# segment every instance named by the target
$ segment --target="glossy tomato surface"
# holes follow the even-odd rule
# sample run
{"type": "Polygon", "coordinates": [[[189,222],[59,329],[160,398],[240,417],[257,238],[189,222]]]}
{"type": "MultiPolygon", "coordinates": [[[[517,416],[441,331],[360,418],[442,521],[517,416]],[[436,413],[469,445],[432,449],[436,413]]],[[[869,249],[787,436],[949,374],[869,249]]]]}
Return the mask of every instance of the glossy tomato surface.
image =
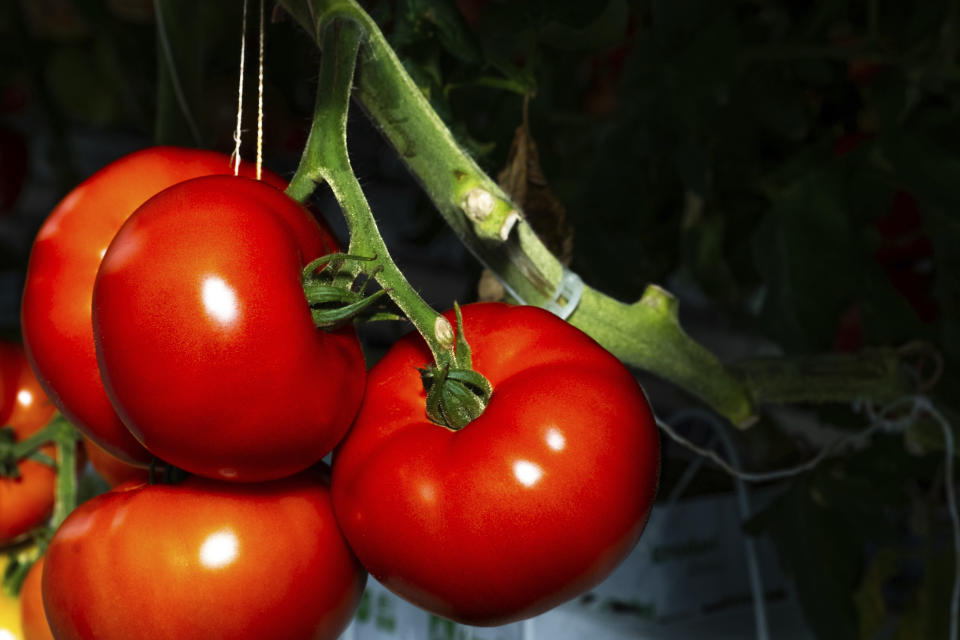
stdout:
{"type": "MultiPolygon", "coordinates": [[[[148,463],[151,457],[126,430],[114,411],[106,395],[98,372],[91,323],[91,301],[96,274],[110,241],[133,211],[150,197],[173,184],[204,175],[233,173],[229,157],[219,153],[170,147],[155,147],[132,153],[108,165],[80,184],[61,201],[43,224],[32,247],[21,308],[21,324],[29,356],[44,388],[67,419],[113,454],[131,462],[148,463]]],[[[264,179],[282,188],[283,181],[268,172],[264,179]]],[[[242,171],[248,175],[251,169],[245,166],[242,171]]]]}
{"type": "Polygon", "coordinates": [[[179,184],[153,197],[135,213],[116,236],[104,258],[95,287],[93,320],[99,366],[108,394],[128,428],[152,453],[176,466],[207,477],[241,481],[256,481],[289,475],[319,461],[343,437],[359,406],[367,372],[354,328],[328,332],[316,329],[300,283],[302,268],[312,259],[336,251],[334,242],[305,209],[277,189],[246,178],[206,177],[179,184]]]}
{"type": "Polygon", "coordinates": [[[147,482],[149,478],[149,469],[127,463],[111,454],[88,438],[84,437],[84,449],[91,466],[111,488],[116,487],[124,483],[133,481],[141,483],[147,482]]]}
{"type": "Polygon", "coordinates": [[[132,640],[146,638],[261,640],[267,638],[316,640],[337,638],[352,618],[367,577],[346,544],[334,520],[326,483],[319,473],[311,472],[264,484],[239,484],[192,478],[180,485],[126,485],[84,503],[65,520],[47,549],[43,578],[43,599],[51,629],[58,639],[132,640]]]}
{"type": "Polygon", "coordinates": [[[30,569],[22,585],[20,595],[20,615],[24,640],[53,640],[53,636],[46,618],[42,600],[42,574],[44,559],[42,555],[30,569]]]}
{"type": "Polygon", "coordinates": [[[634,547],[647,520],[659,478],[659,443],[654,420],[644,395],[627,368],[582,332],[541,309],[477,303],[463,308],[464,334],[472,349],[474,368],[490,380],[494,392],[483,414],[456,433],[431,422],[425,415],[425,398],[418,369],[430,363],[431,355],[418,335],[400,340],[370,371],[366,394],[358,418],[334,459],[333,493],[335,510],[346,537],[371,574],[400,596],[441,616],[472,625],[498,625],[535,615],[574,597],[600,582],[634,547]]]}
{"type": "MultiPolygon", "coordinates": [[[[12,427],[16,441],[21,441],[41,430],[52,418],[56,410],[45,394],[27,361],[22,346],[11,343],[0,343],[0,391],[5,402],[0,407],[0,426],[12,427]]],[[[38,461],[26,459],[18,462],[19,477],[0,477],[0,544],[13,540],[41,524],[49,517],[53,506],[56,474],[53,468],[38,461]]],[[[53,459],[55,450],[52,444],[41,448],[42,452],[53,459]]]]}

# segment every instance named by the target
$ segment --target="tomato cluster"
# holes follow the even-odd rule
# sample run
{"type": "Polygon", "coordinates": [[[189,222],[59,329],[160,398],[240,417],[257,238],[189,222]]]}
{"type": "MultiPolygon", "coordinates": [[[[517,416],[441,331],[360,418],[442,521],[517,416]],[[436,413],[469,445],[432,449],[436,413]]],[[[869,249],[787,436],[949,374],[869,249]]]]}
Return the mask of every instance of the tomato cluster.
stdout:
{"type": "Polygon", "coordinates": [[[618,360],[582,332],[540,309],[490,304],[467,305],[462,311],[462,331],[473,352],[473,368],[490,382],[494,391],[482,415],[458,431],[429,420],[421,372],[433,359],[419,335],[403,339],[368,373],[354,328],[318,329],[303,290],[305,268],[339,249],[326,224],[280,191],[282,180],[234,176],[226,155],[159,147],[132,154],[103,169],[71,192],[44,223],[31,254],[21,319],[27,351],[41,383],[61,412],[91,440],[89,458],[115,488],[81,505],[62,523],[46,550],[42,572],[43,607],[55,638],[336,638],[349,622],[366,582],[366,570],[412,603],[454,620],[489,626],[529,617],[576,596],[601,581],[634,546],[645,524],[657,485],[659,457],[654,417],[632,375],[618,360]],[[142,467],[149,462],[191,474],[180,484],[152,484],[142,467]],[[332,472],[319,461],[336,447],[332,472]]]}
{"type": "MultiPolygon", "coordinates": [[[[55,409],[42,390],[27,361],[22,346],[2,341],[0,345],[0,426],[7,428],[6,438],[9,443],[25,440],[40,431],[54,414],[55,409]]],[[[42,461],[27,458],[16,462],[16,472],[11,469],[9,475],[0,474],[0,546],[14,541],[45,521],[53,509],[56,471],[42,461]]],[[[53,446],[48,445],[40,449],[41,453],[52,458],[54,454],[53,446]]]]}

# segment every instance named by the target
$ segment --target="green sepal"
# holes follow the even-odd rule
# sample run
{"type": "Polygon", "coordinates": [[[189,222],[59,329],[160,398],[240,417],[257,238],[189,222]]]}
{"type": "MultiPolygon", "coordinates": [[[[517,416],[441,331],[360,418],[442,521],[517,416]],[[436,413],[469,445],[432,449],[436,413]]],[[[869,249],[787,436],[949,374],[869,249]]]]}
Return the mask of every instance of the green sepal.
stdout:
{"type": "Polygon", "coordinates": [[[17,597],[28,572],[41,554],[40,546],[33,546],[28,540],[7,552],[8,561],[0,578],[0,591],[11,597],[17,597]]]}
{"type": "MultiPolygon", "coordinates": [[[[455,354],[454,359],[458,369],[472,370],[472,353],[469,345],[465,337],[462,314],[459,304],[454,301],[454,307],[457,323],[457,331],[455,347],[455,354]]],[[[484,383],[489,384],[484,378],[484,383]]]]}
{"type": "MultiPolygon", "coordinates": [[[[358,289],[354,289],[355,278],[352,273],[342,274],[341,270],[347,261],[371,261],[376,258],[339,253],[334,253],[312,260],[302,271],[302,285],[305,297],[310,307],[315,326],[324,330],[335,330],[352,321],[360,314],[368,310],[388,290],[380,290],[370,295],[365,295],[365,288],[371,277],[367,278],[358,289]]],[[[378,320],[386,319],[382,317],[374,317],[378,320]]],[[[374,316],[382,315],[375,312],[374,316]]]]}
{"type": "Polygon", "coordinates": [[[13,451],[16,441],[15,439],[16,435],[12,427],[5,426],[0,429],[0,477],[4,477],[15,478],[19,477],[18,461],[13,451]]]}
{"type": "Polygon", "coordinates": [[[315,325],[319,328],[327,330],[334,330],[353,320],[356,316],[378,300],[382,295],[386,294],[387,290],[379,290],[373,294],[359,299],[354,302],[337,307],[319,309],[311,307],[311,312],[315,325]]]}
{"type": "Polygon", "coordinates": [[[435,423],[457,431],[464,427],[482,414],[492,394],[492,387],[485,377],[475,371],[468,369],[452,369],[448,366],[441,367],[431,366],[420,370],[422,383],[427,392],[426,408],[428,417],[435,423]]]}
{"type": "Polygon", "coordinates": [[[455,302],[454,306],[457,322],[456,338],[452,362],[439,366],[434,364],[420,370],[422,383],[427,393],[426,409],[428,417],[435,423],[453,430],[459,430],[481,415],[485,409],[492,395],[492,386],[484,376],[472,368],[472,359],[471,350],[465,336],[462,315],[459,305],[455,302]]]}
{"type": "Polygon", "coordinates": [[[62,422],[67,422],[58,413],[44,428],[22,441],[17,441],[15,432],[11,426],[0,427],[0,477],[16,478],[20,477],[18,462],[28,459],[36,461],[55,469],[58,467],[56,461],[40,450],[41,446],[55,441],[62,422]]]}
{"type": "Polygon", "coordinates": [[[54,469],[58,467],[57,463],[53,458],[39,450],[36,450],[24,456],[24,459],[29,459],[38,462],[54,469]]]}

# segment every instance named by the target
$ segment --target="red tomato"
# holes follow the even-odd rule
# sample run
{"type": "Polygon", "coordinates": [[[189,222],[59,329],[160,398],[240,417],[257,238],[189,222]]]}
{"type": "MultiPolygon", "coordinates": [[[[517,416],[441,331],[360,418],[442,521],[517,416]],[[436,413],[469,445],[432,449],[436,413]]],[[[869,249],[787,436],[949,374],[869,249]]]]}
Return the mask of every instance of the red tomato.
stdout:
{"type": "MultiPolygon", "coordinates": [[[[53,468],[38,461],[26,459],[18,463],[19,477],[15,478],[0,476],[0,545],[21,536],[42,523],[49,517],[53,507],[56,473],[53,468]]],[[[0,346],[0,384],[4,398],[8,399],[0,409],[0,426],[12,426],[17,441],[22,441],[42,429],[54,415],[55,408],[45,395],[27,362],[21,346],[3,342],[0,346]]],[[[54,445],[43,446],[41,451],[52,458],[55,452],[54,445]]]]}
{"type": "Polygon", "coordinates": [[[370,573],[396,593],[423,608],[450,619],[472,625],[497,625],[536,615],[582,593],[603,580],[634,547],[647,520],[658,482],[659,445],[655,422],[644,395],[627,368],[584,333],[543,310],[490,303],[463,307],[464,334],[472,349],[474,368],[490,381],[494,392],[484,414],[457,432],[428,421],[419,369],[432,360],[419,335],[401,339],[369,373],[367,390],[360,413],[335,458],[332,490],[337,517],[345,536],[370,573]]]}
{"type": "Polygon", "coordinates": [[[194,477],[179,485],[127,485],[84,503],[65,520],[47,549],[43,580],[43,600],[51,628],[58,639],[126,640],[143,637],[188,639],[334,639],[346,627],[358,603],[367,578],[343,539],[334,519],[327,486],[318,473],[312,472],[263,484],[222,483],[194,477]]]}
{"type": "Polygon", "coordinates": [[[53,640],[53,636],[48,623],[43,606],[41,588],[44,559],[42,555],[30,569],[22,585],[20,595],[20,614],[22,623],[24,640],[53,640]]]}
{"type": "MultiPolygon", "coordinates": [[[[130,154],[105,167],[79,185],[59,203],[40,229],[32,248],[23,297],[21,316],[24,340],[33,366],[47,392],[67,419],[87,435],[113,454],[130,462],[148,463],[151,457],[123,426],[107,398],[98,372],[91,323],[91,300],[96,273],[108,245],[123,223],[139,205],[158,192],[178,182],[204,175],[233,173],[228,156],[218,153],[168,147],[156,147],[130,154]]],[[[266,173],[266,181],[282,186],[282,180],[266,173]]]]}
{"type": "Polygon", "coordinates": [[[147,482],[149,478],[149,470],[143,467],[131,465],[112,455],[85,436],[84,441],[84,448],[91,465],[110,487],[115,487],[127,482],[135,481],[141,483],[147,482]]]}
{"type": "Polygon", "coordinates": [[[93,324],[101,373],[111,400],[131,432],[154,454],[176,466],[199,475],[237,481],[257,481],[290,475],[320,460],[345,435],[361,401],[366,374],[362,353],[353,327],[327,332],[316,329],[301,284],[301,270],[312,259],[335,251],[335,243],[306,210],[276,188],[245,178],[212,176],[181,183],[155,196],[135,213],[116,236],[104,258],[94,290],[93,324]]]}

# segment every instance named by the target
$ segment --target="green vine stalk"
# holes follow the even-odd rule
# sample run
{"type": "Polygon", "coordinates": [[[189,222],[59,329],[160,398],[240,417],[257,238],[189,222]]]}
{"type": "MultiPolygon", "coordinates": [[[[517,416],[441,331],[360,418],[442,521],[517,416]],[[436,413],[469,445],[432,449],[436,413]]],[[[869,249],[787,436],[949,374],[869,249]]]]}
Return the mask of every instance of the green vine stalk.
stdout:
{"type": "MultiPolygon", "coordinates": [[[[553,300],[565,269],[531,229],[521,210],[460,146],[408,74],[373,19],[353,0],[281,0],[281,4],[315,39],[325,58],[340,55],[340,50],[327,51],[323,34],[333,21],[346,20],[358,26],[362,35],[353,97],[394,148],[465,246],[509,288],[517,300],[542,307],[553,300]]],[[[681,387],[741,428],[754,423],[758,404],[786,401],[797,402],[847,401],[863,396],[883,400],[906,390],[906,382],[895,352],[880,351],[852,358],[837,356],[813,360],[817,366],[783,359],[752,361],[729,367],[683,331],[678,318],[676,298],[658,286],[650,284],[639,301],[626,304],[585,285],[580,302],[568,320],[628,364],[649,371],[681,387]]],[[[300,186],[291,186],[293,195],[302,195],[300,186]]],[[[323,167],[314,167],[315,174],[322,175],[323,167]]]]}

